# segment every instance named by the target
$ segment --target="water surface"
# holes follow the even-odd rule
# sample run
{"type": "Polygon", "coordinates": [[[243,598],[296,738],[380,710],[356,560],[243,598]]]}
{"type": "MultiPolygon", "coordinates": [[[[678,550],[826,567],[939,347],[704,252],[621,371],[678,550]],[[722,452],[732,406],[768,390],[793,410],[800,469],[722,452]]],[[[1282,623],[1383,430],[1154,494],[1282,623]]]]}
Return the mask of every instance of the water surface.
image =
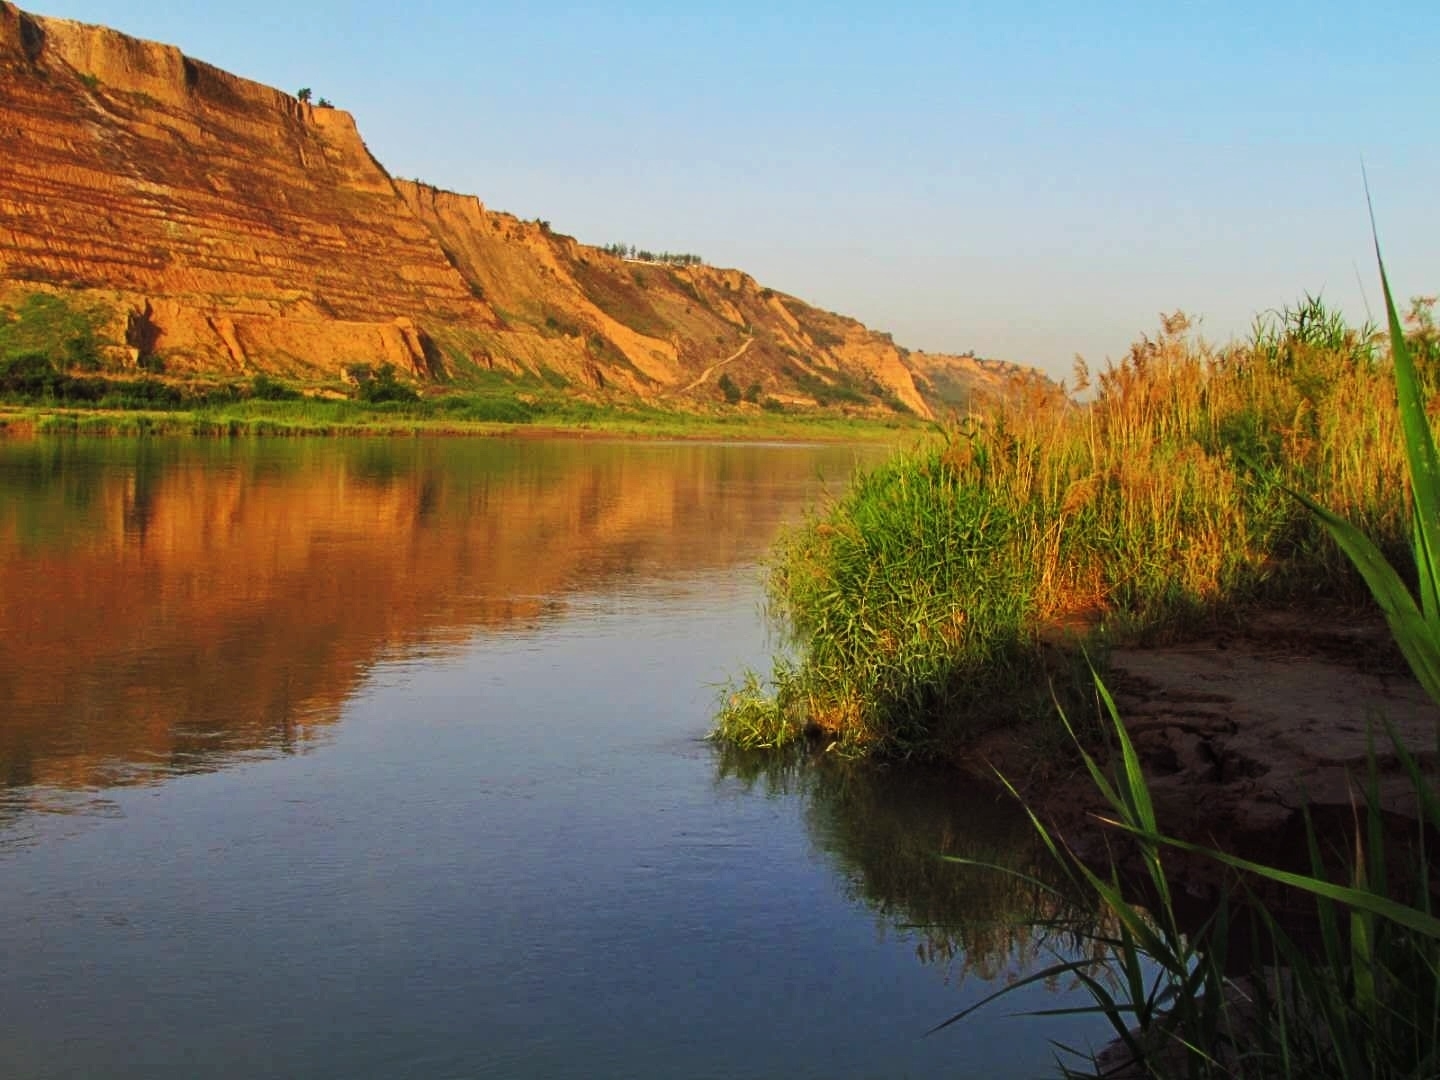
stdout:
{"type": "MultiPolygon", "coordinates": [[[[924,1040],[924,1030],[1066,945],[1034,924],[1056,914],[1053,903],[1016,883],[939,863],[937,850],[1035,866],[1025,825],[1006,805],[948,775],[748,759],[703,743],[719,682],[768,655],[757,564],[781,525],[855,466],[854,449],[543,440],[295,441],[0,441],[0,1059],[5,1077],[785,1077],[1026,1076],[1047,1072],[1050,1037],[1082,1042],[1095,1026],[1005,1019],[1011,1005],[924,1040]]],[[[1039,986],[1021,1003],[1054,1008],[1066,999],[1039,986]]]]}

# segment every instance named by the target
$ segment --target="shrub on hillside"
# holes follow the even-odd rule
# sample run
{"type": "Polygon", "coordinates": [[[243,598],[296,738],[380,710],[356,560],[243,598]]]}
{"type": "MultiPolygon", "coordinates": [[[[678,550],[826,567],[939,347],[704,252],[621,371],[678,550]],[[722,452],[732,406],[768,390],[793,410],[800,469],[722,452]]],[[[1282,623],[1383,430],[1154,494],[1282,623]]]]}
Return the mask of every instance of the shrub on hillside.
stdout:
{"type": "Polygon", "coordinates": [[[411,403],[419,401],[419,395],[415,388],[397,378],[396,370],[393,364],[385,363],[375,370],[371,376],[359,384],[359,397],[361,401],[371,404],[377,404],[390,402],[411,403]]]}
{"type": "Polygon", "coordinates": [[[737,405],[742,400],[742,393],[739,387],[727,373],[721,373],[717,385],[728,405],[737,405]]]}
{"type": "Polygon", "coordinates": [[[298,391],[275,380],[263,373],[258,373],[252,377],[249,389],[249,397],[258,400],[274,401],[297,400],[302,396],[298,391]]]}

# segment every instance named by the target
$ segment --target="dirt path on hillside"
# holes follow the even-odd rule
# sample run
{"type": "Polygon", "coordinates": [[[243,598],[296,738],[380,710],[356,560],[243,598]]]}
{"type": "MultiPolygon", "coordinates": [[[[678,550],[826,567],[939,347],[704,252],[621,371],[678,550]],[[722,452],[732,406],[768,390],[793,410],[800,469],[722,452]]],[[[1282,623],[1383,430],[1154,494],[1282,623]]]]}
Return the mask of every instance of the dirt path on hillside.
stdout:
{"type": "Polygon", "coordinates": [[[697,378],[681,389],[680,393],[686,393],[705,383],[716,371],[737,359],[745,353],[753,342],[755,338],[751,337],[745,340],[738,350],[729,356],[705,368],[697,378]]]}

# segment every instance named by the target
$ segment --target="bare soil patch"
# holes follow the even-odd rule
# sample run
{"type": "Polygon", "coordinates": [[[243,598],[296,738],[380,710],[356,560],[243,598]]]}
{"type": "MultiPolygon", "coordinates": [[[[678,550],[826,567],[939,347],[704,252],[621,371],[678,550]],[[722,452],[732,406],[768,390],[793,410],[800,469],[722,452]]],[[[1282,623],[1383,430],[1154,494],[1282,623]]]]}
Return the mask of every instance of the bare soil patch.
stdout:
{"type": "MultiPolygon", "coordinates": [[[[1223,631],[1171,646],[1115,650],[1107,680],[1146,773],[1163,832],[1261,860],[1307,868],[1304,816],[1306,806],[1327,849],[1346,848],[1363,811],[1372,745],[1380,803],[1393,836],[1413,839],[1418,815],[1414,788],[1384,727],[1386,721],[1429,777],[1440,779],[1440,712],[1409,673],[1382,618],[1370,610],[1325,605],[1258,610],[1223,631]]],[[[998,734],[975,748],[983,758],[1016,781],[1028,803],[1085,858],[1103,859],[1114,832],[1095,826],[1105,807],[1083,770],[1066,765],[1037,769],[1020,739],[998,734]]],[[[1213,894],[1217,864],[1175,858],[1177,874],[1197,896],[1213,894]]]]}

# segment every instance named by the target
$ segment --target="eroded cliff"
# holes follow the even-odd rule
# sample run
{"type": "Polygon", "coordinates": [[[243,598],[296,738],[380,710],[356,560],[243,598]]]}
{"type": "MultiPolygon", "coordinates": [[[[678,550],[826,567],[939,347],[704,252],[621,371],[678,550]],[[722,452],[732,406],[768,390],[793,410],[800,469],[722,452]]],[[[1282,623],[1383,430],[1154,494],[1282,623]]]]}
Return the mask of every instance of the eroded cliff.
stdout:
{"type": "Polygon", "coordinates": [[[105,316],[102,335],[114,364],[150,363],[174,374],[272,373],[312,379],[336,378],[352,363],[391,363],[419,379],[464,381],[485,370],[543,377],[585,393],[631,395],[680,405],[729,393],[795,405],[830,404],[866,410],[904,409],[926,417],[945,400],[889,336],[761,286],[745,273],[701,265],[680,267],[625,259],[484,206],[478,199],[391,177],[367,150],[349,113],[312,104],[189,58],[172,46],[138,40],[107,28],[30,15],[0,0],[0,299],[43,288],[79,295],[105,316]]]}

